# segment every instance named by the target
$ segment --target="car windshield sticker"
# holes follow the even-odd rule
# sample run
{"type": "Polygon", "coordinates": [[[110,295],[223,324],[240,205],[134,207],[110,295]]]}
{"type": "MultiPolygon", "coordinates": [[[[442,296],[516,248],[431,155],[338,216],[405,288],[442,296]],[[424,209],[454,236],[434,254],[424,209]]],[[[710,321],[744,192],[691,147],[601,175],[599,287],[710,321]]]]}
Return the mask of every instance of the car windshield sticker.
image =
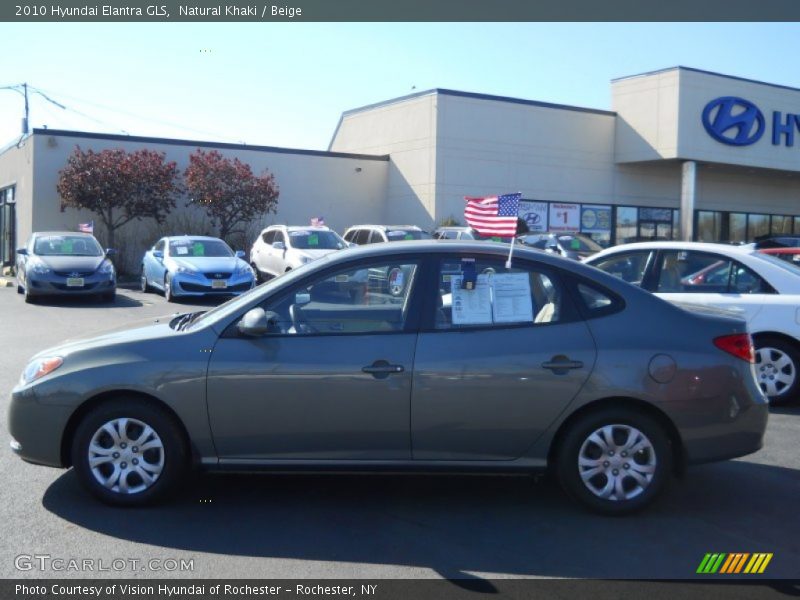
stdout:
{"type": "Polygon", "coordinates": [[[570,242],[572,251],[573,250],[580,250],[581,246],[580,241],[578,238],[573,237],[570,242]]]}
{"type": "Polygon", "coordinates": [[[405,240],[413,240],[414,238],[414,236],[410,233],[406,233],[404,237],[405,240]]]}
{"type": "Polygon", "coordinates": [[[495,323],[508,323],[533,322],[533,310],[529,277],[527,273],[504,273],[493,275],[491,279],[491,288],[493,300],[492,305],[493,319],[495,323]]]}
{"type": "Polygon", "coordinates": [[[462,289],[462,275],[455,275],[451,277],[452,285],[451,299],[452,307],[452,324],[492,324],[492,310],[490,298],[489,275],[479,275],[474,289],[470,290],[462,289]]]}
{"type": "Polygon", "coordinates": [[[460,269],[462,273],[461,288],[469,290],[474,289],[477,279],[477,272],[474,258],[462,258],[460,269]]]}
{"type": "Polygon", "coordinates": [[[176,246],[175,249],[177,255],[188,255],[188,247],[184,246],[176,246]]]}
{"type": "Polygon", "coordinates": [[[319,244],[319,236],[316,234],[310,234],[308,238],[308,245],[311,246],[318,246],[319,244]]]}
{"type": "Polygon", "coordinates": [[[200,256],[204,256],[204,252],[205,248],[203,243],[199,242],[195,242],[192,246],[192,255],[196,257],[200,256]]]}
{"type": "Polygon", "coordinates": [[[400,230],[396,230],[394,231],[390,231],[386,233],[387,237],[392,238],[397,238],[404,237],[408,234],[404,231],[400,230]]]}
{"type": "Polygon", "coordinates": [[[73,243],[71,239],[64,239],[61,244],[61,252],[64,254],[72,254],[73,250],[73,243]]]}

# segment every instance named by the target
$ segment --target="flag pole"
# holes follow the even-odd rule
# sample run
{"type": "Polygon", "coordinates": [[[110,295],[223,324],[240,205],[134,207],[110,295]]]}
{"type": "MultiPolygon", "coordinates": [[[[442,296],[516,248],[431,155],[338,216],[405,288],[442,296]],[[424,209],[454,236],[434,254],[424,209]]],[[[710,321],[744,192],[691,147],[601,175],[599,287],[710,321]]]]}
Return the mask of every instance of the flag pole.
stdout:
{"type": "MultiPolygon", "coordinates": [[[[510,270],[511,269],[512,259],[516,237],[519,218],[517,214],[517,220],[515,224],[514,234],[511,241],[508,258],[505,264],[505,269],[510,270]]],[[[521,195],[521,191],[519,194],[521,195]]]]}

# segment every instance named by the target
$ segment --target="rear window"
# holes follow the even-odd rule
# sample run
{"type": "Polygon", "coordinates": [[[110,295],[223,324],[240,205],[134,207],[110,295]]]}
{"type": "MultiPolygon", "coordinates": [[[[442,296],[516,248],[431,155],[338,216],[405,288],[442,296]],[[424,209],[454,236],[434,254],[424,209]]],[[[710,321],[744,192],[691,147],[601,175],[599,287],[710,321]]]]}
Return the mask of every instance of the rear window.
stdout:
{"type": "Polygon", "coordinates": [[[426,232],[418,230],[394,229],[388,229],[386,233],[388,241],[405,241],[427,239],[432,237],[426,232]]]}

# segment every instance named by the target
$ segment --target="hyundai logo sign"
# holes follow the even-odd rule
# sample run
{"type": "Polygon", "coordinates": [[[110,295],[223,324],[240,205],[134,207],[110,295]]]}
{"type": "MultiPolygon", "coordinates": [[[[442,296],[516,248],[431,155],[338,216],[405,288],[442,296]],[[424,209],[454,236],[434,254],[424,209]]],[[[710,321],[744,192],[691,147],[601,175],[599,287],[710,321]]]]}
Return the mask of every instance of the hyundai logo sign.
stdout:
{"type": "Polygon", "coordinates": [[[753,144],[761,138],[765,129],[765,119],[763,114],[756,105],[742,98],[727,96],[712,100],[703,108],[702,119],[703,125],[710,136],[722,143],[737,146],[744,146],[753,144]]]}

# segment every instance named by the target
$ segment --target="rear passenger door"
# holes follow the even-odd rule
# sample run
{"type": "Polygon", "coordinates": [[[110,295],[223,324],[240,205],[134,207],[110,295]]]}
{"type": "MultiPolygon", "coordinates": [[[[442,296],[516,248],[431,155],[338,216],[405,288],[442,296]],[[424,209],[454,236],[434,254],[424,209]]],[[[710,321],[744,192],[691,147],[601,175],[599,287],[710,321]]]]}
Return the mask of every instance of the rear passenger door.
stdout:
{"type": "Polygon", "coordinates": [[[586,381],[594,365],[596,353],[593,337],[570,299],[558,270],[533,263],[517,262],[514,268],[506,270],[502,260],[456,255],[438,259],[425,290],[428,301],[427,323],[420,333],[416,350],[411,412],[411,440],[414,459],[437,460],[511,460],[522,456],[570,403],[586,381]],[[473,289],[464,289],[464,280],[475,278],[473,289]]]}

